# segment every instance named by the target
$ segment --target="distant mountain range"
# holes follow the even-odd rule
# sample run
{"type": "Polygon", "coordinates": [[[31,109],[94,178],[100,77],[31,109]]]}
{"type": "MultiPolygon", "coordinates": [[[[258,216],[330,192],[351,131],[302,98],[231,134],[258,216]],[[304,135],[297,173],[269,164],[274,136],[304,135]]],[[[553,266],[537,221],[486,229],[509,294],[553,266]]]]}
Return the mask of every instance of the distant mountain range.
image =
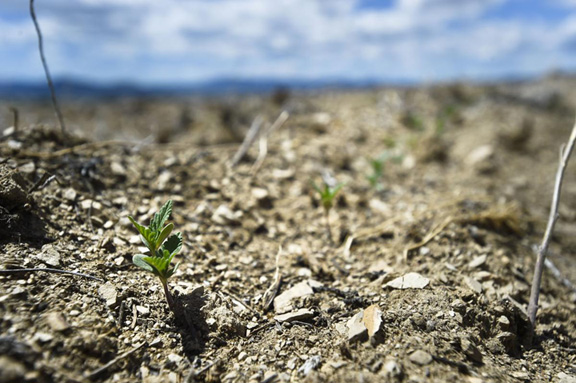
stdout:
{"type": "MultiPolygon", "coordinates": [[[[297,90],[338,89],[359,89],[373,87],[379,85],[378,81],[368,80],[355,81],[341,80],[333,81],[259,79],[253,80],[223,79],[200,83],[172,85],[137,85],[125,83],[106,84],[70,79],[62,79],[55,82],[57,96],[64,99],[97,98],[145,97],[211,95],[215,96],[229,94],[266,93],[282,88],[297,90]]],[[[0,82],[0,99],[27,99],[32,100],[50,98],[49,89],[45,81],[32,82],[14,81],[12,82],[0,82]]]]}

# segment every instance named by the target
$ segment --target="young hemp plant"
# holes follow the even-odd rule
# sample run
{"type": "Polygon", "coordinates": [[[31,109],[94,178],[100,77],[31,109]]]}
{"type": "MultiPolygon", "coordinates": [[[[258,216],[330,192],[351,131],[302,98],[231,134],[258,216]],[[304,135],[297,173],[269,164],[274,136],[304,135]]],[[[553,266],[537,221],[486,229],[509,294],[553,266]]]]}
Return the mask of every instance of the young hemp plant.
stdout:
{"type": "Polygon", "coordinates": [[[156,275],[161,280],[169,307],[173,310],[174,304],[174,300],[168,288],[167,281],[174,274],[178,267],[179,263],[171,268],[171,262],[174,257],[182,248],[182,236],[180,232],[171,235],[174,227],[172,223],[165,224],[172,212],[172,201],[168,200],[162,207],[153,217],[148,227],[141,225],[135,221],[133,217],[129,216],[129,219],[139,232],[142,242],[148,249],[148,254],[136,254],[133,258],[133,263],[143,269],[156,275]]]}
{"type": "Polygon", "coordinates": [[[370,160],[370,164],[372,172],[366,175],[366,177],[370,184],[372,188],[380,192],[383,188],[381,181],[384,169],[384,164],[386,159],[381,157],[379,158],[370,160]]]}
{"type": "Polygon", "coordinates": [[[395,155],[391,150],[385,150],[379,157],[370,160],[370,164],[372,172],[366,175],[366,177],[370,184],[372,188],[379,192],[383,190],[382,178],[386,163],[390,161],[394,163],[401,163],[403,159],[403,155],[395,155]]]}
{"type": "Polygon", "coordinates": [[[333,240],[329,217],[330,211],[334,205],[334,201],[336,196],[345,184],[346,183],[336,183],[333,178],[327,179],[327,177],[323,177],[323,187],[318,187],[313,181],[312,184],[313,188],[318,192],[322,206],[324,210],[326,228],[330,242],[333,242],[333,240]]]}

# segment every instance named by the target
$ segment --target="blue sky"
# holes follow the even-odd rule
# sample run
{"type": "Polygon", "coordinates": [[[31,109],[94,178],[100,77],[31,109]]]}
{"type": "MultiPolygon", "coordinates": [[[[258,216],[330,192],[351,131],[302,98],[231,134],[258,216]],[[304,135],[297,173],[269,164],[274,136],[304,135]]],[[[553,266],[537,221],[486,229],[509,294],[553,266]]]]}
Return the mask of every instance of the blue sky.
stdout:
{"type": "MultiPolygon", "coordinates": [[[[36,0],[36,11],[44,34],[47,59],[54,77],[71,77],[102,82],[122,81],[147,84],[186,83],[222,78],[330,79],[428,82],[463,79],[479,80],[541,75],[553,70],[576,71],[576,0],[155,0],[36,0]]],[[[43,78],[34,29],[28,13],[28,0],[1,0],[0,5],[0,80],[35,80],[43,78]]]]}

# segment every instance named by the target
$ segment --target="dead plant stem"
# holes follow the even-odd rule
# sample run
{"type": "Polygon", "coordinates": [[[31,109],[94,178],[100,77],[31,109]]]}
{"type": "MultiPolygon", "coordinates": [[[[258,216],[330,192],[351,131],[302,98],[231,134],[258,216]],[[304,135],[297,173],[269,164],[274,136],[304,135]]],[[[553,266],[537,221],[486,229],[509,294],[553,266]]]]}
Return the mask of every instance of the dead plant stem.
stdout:
{"type": "Polygon", "coordinates": [[[49,268],[28,268],[24,269],[12,269],[0,270],[0,275],[12,275],[25,273],[36,272],[44,272],[64,274],[82,277],[98,281],[103,283],[103,280],[94,276],[86,274],[75,272],[57,269],[49,268]]]}
{"type": "Polygon", "coordinates": [[[51,97],[56,116],[58,120],[62,134],[66,134],[66,129],[63,117],[56,97],[55,90],[49,70],[45,57],[43,46],[43,39],[39,24],[38,23],[34,7],[34,0],[30,0],[30,12],[38,37],[38,46],[41,59],[48,85],[51,93],[51,97]]]}
{"type": "Polygon", "coordinates": [[[564,177],[564,172],[576,141],[576,122],[570,136],[567,147],[561,147],[560,154],[560,160],[557,172],[550,213],[546,229],[542,243],[539,249],[533,279],[530,298],[528,308],[528,314],[532,329],[534,329],[538,305],[542,275],[545,263],[546,256],[555,224],[559,216],[558,211],[559,202],[561,193],[561,189],[564,177]]]}
{"type": "Polygon", "coordinates": [[[230,163],[231,168],[235,167],[246,154],[252,145],[255,141],[259,134],[264,122],[262,116],[257,116],[254,120],[245,138],[237,152],[235,154],[230,163]]]}
{"type": "Polygon", "coordinates": [[[14,130],[16,133],[19,129],[19,110],[15,107],[11,107],[9,108],[13,115],[13,124],[14,130]]]}

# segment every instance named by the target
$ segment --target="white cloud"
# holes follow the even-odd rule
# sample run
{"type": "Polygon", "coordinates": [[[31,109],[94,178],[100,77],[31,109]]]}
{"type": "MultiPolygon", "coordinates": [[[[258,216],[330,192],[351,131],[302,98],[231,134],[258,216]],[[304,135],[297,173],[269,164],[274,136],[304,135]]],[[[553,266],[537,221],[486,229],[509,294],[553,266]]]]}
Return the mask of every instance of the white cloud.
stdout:
{"type": "MultiPolygon", "coordinates": [[[[37,12],[46,41],[49,59],[53,64],[53,72],[60,75],[71,73],[81,75],[84,68],[89,72],[87,76],[110,78],[127,75],[139,80],[190,80],[218,76],[349,77],[405,77],[416,79],[431,76],[439,78],[471,72],[513,71],[514,67],[504,68],[507,59],[524,68],[549,65],[550,60],[559,64],[569,61],[563,51],[576,49],[576,15],[559,23],[484,20],[482,15],[509,0],[397,0],[392,6],[383,8],[362,8],[359,0],[163,0],[53,0],[37,3],[37,12]],[[498,68],[488,66],[498,63],[498,68]],[[526,63],[528,58],[535,62],[526,63]]],[[[0,7],[0,56],[8,45],[35,48],[35,37],[31,22],[27,18],[27,3],[20,0],[5,0],[0,7]],[[20,11],[21,18],[9,18],[2,15],[20,11]]],[[[568,4],[576,0],[556,0],[568,4]]]]}

